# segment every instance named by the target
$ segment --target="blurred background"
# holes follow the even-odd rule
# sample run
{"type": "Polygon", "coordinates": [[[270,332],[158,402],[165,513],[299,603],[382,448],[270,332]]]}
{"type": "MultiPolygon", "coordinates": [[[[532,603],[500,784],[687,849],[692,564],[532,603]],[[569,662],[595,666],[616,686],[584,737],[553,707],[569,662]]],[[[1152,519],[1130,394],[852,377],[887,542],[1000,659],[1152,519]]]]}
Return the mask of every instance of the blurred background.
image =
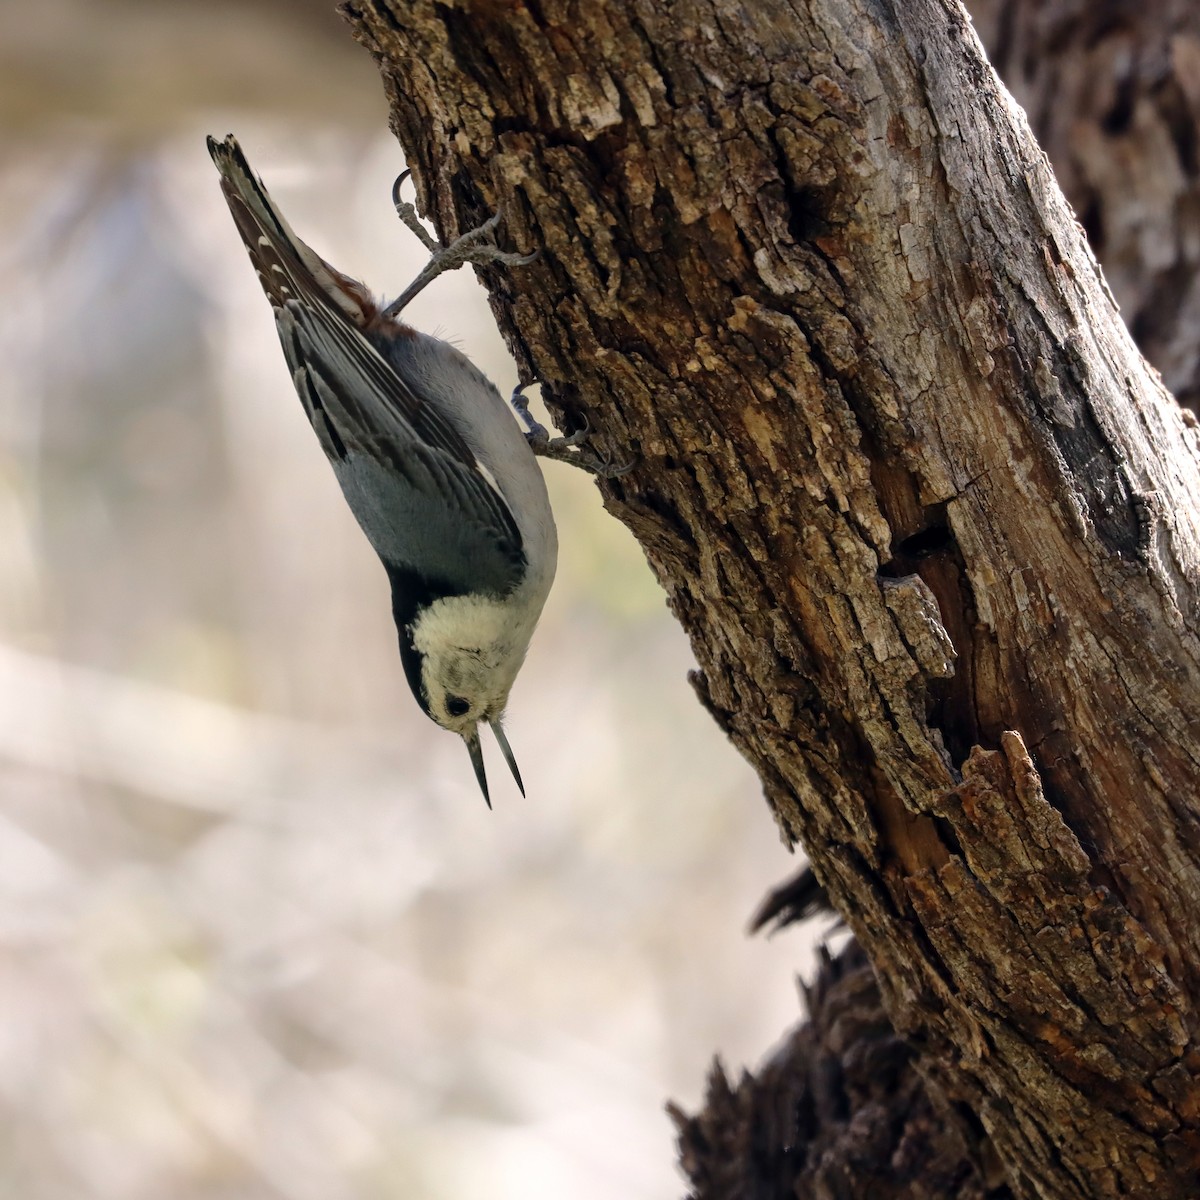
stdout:
{"type": "MultiPolygon", "coordinates": [[[[0,0],[0,304],[0,1079],[0,1195],[28,1200],[339,1200],[346,1198],[667,1198],[681,1193],[665,1099],[695,1108],[714,1051],[733,1069],[756,1062],[799,1013],[794,976],[809,960],[811,934],[747,939],[744,924],[768,884],[793,870],[751,774],[696,703],[685,678],[692,656],[637,548],[582,472],[546,465],[562,543],[559,578],[512,700],[507,728],[529,791],[522,801],[488,739],[495,812],[484,809],[464,748],[417,712],[399,665],[385,576],[351,518],[290,386],[268,309],[220,195],[202,138],[234,130],[296,230],[336,265],[395,295],[425,258],[389,207],[390,184],[403,165],[373,66],[326,1],[0,0]]],[[[441,279],[405,315],[420,327],[452,338],[507,392],[516,376],[471,271],[441,279]]]]}

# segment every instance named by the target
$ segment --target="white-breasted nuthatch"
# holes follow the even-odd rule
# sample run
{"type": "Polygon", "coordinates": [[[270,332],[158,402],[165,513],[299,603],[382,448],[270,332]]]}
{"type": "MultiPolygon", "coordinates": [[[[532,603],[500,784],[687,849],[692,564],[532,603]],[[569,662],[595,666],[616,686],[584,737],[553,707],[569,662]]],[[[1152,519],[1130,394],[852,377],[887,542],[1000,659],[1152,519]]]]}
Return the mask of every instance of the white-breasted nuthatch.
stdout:
{"type": "Polygon", "coordinates": [[[403,668],[414,695],[426,716],[464,739],[481,789],[490,806],[478,726],[489,724],[523,794],[521,778],[500,721],[555,574],[558,541],[545,485],[532,450],[607,473],[605,465],[574,450],[581,437],[551,439],[529,415],[517,388],[512,401],[531,431],[523,435],[494,385],[457,349],[398,320],[399,311],[436,275],[466,262],[520,264],[533,258],[502,252],[490,237],[500,215],[443,248],[419,226],[414,210],[394,195],[398,212],[434,253],[427,267],[395,302],[377,302],[362,284],[331,267],[292,232],[231,135],[222,141],[207,139],[226,200],[272,308],[294,385],[351,510],[387,570],[403,668]]]}

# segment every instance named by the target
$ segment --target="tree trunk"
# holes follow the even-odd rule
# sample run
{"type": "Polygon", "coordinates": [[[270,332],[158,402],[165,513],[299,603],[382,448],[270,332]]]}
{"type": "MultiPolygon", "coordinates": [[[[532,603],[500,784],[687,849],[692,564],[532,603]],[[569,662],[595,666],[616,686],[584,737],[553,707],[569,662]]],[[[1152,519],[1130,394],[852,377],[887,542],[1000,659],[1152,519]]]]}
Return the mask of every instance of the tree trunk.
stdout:
{"type": "Polygon", "coordinates": [[[1024,120],[987,66],[962,9],[951,0],[814,0],[813,4],[594,0],[590,5],[481,1],[456,6],[357,0],[346,10],[380,65],[422,203],[443,233],[459,233],[502,205],[507,243],[543,253],[520,273],[484,272],[513,353],[570,426],[588,421],[600,449],[636,466],[602,487],[608,508],[634,531],[694,644],[698,694],[758,773],[785,838],[798,840],[873,964],[887,1011],[924,1081],[935,1127],[953,1114],[972,1182],[864,1192],[848,1158],[841,1175],[845,1195],[982,1195],[1001,1162],[1013,1196],[1194,1198],[1200,1161],[1196,996],[1200,994],[1200,832],[1194,795],[1200,770],[1196,431],[1139,356],[1024,120]]]}

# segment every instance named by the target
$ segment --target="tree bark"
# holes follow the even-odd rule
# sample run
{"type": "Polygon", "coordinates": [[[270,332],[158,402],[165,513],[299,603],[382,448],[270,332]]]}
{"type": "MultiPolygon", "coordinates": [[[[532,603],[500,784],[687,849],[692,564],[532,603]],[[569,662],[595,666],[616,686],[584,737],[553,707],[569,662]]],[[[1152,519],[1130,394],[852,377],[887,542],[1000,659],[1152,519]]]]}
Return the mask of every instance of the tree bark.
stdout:
{"type": "Polygon", "coordinates": [[[890,1019],[906,1039],[936,1112],[971,1114],[963,1142],[982,1163],[987,1135],[1015,1196],[1195,1196],[1200,1154],[1196,997],[1200,992],[1200,868],[1197,602],[1197,433],[1138,354],[1044,159],[953,0],[815,0],[810,4],[596,0],[587,6],[490,0],[447,5],[357,0],[346,9],[379,63],[422,204],[444,234],[462,232],[502,205],[506,241],[542,256],[520,273],[483,272],[513,352],[569,426],[588,421],[600,448],[635,469],[602,487],[608,508],[633,529],[694,644],[698,694],[758,773],[785,838],[803,842],[819,877],[871,959],[890,1019]]]}
{"type": "Polygon", "coordinates": [[[1028,115],[1040,143],[1053,164],[1058,182],[1079,216],[1134,338],[1181,404],[1200,409],[1200,240],[1195,233],[1200,215],[1200,6],[1187,0],[974,0],[969,5],[992,62],[1028,115]]]}
{"type": "Polygon", "coordinates": [[[841,1200],[1008,1200],[1011,1196],[988,1139],[969,1112],[949,1104],[938,1091],[927,1088],[914,1065],[915,1049],[897,1034],[883,1010],[874,973],[856,941],[835,958],[823,952],[816,981],[805,993],[811,1020],[793,1032],[754,1076],[745,1071],[735,1088],[718,1062],[713,1065],[704,1111],[691,1118],[669,1105],[680,1132],[680,1164],[693,1185],[693,1196],[709,1200],[757,1198],[836,1197],[841,1200]]]}

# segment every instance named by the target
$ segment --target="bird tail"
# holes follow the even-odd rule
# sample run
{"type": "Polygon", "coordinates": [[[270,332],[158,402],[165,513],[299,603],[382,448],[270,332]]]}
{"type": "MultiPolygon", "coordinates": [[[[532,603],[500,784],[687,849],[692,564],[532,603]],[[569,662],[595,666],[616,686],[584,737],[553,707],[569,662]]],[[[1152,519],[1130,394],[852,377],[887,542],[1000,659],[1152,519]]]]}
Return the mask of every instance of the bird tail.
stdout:
{"type": "Polygon", "coordinates": [[[231,134],[222,140],[207,137],[208,150],[221,176],[221,188],[266,295],[275,309],[281,310],[289,299],[333,305],[352,325],[363,329],[379,311],[376,302],[361,284],[330,265],[294,234],[257,175],[252,171],[237,140],[231,134]]]}

